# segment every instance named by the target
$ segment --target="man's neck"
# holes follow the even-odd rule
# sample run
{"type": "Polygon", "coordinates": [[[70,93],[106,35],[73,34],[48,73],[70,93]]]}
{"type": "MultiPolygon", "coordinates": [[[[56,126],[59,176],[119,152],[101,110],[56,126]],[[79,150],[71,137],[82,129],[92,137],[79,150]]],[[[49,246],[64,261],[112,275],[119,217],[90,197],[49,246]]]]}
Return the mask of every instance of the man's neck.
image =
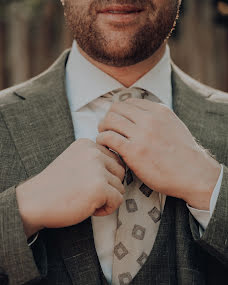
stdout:
{"type": "Polygon", "coordinates": [[[90,57],[79,47],[78,47],[81,54],[89,61],[98,68],[109,75],[114,78],[126,87],[130,87],[132,85],[149,71],[160,61],[163,56],[165,52],[166,47],[166,43],[164,43],[152,56],[145,60],[134,65],[123,67],[115,67],[106,65],[99,62],[95,60],[90,57]]]}

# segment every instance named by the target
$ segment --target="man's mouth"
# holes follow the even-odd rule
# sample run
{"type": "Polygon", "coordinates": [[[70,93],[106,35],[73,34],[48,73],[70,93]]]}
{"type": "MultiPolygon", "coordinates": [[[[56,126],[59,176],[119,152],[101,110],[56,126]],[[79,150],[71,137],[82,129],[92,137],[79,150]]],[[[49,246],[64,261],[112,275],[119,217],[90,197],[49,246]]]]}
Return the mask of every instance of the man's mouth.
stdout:
{"type": "Polygon", "coordinates": [[[131,10],[133,11],[118,11],[108,10],[109,11],[103,13],[107,13],[120,14],[124,14],[137,13],[141,11],[134,10],[136,11],[131,10]]]}
{"type": "Polygon", "coordinates": [[[110,6],[103,8],[105,9],[98,10],[98,13],[109,14],[130,14],[139,13],[143,11],[143,9],[130,5],[112,5],[114,6],[110,6]]]}

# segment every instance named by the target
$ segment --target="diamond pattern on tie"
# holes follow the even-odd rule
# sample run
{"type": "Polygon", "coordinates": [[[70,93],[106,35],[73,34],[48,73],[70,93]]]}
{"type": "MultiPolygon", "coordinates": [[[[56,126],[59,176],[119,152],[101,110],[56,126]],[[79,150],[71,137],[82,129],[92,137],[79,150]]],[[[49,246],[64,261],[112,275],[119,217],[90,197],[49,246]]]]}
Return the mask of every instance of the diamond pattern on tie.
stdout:
{"type": "Polygon", "coordinates": [[[136,239],[141,240],[143,240],[145,235],[146,230],[147,229],[139,225],[135,225],[132,232],[132,236],[136,239]]]}
{"type": "Polygon", "coordinates": [[[114,253],[116,257],[120,260],[121,260],[128,254],[128,250],[126,248],[122,243],[121,241],[120,243],[115,246],[114,249],[114,253]]]}
{"type": "Polygon", "coordinates": [[[148,213],[152,220],[156,223],[159,221],[160,221],[161,217],[161,212],[155,207],[149,212],[148,213]]]}
{"type": "Polygon", "coordinates": [[[126,100],[132,97],[131,93],[126,93],[122,94],[119,98],[120,103],[121,102],[126,100]]]}
{"type": "Polygon", "coordinates": [[[137,263],[141,266],[143,266],[146,261],[148,257],[148,256],[144,251],[137,260],[137,263]]]}
{"type": "Polygon", "coordinates": [[[127,285],[132,281],[132,277],[130,273],[128,271],[127,273],[123,273],[118,276],[119,280],[119,284],[122,285],[127,285]]]}
{"type": "Polygon", "coordinates": [[[134,199],[129,199],[127,200],[126,201],[126,207],[128,212],[131,213],[138,211],[138,208],[136,203],[134,199]]]}
{"type": "Polygon", "coordinates": [[[151,193],[152,195],[153,190],[152,190],[147,186],[144,184],[142,184],[139,189],[140,189],[140,190],[146,197],[150,197],[151,193]]]}

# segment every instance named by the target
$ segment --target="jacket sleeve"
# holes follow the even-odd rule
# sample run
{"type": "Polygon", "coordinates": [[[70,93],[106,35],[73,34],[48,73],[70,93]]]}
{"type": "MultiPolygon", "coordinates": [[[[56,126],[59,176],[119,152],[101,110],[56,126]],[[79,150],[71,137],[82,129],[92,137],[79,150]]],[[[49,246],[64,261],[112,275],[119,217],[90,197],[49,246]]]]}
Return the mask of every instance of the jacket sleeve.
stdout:
{"type": "Polygon", "coordinates": [[[45,256],[44,247],[40,239],[37,243],[34,250],[28,246],[27,241],[18,207],[16,196],[16,186],[19,182],[24,181],[28,178],[22,163],[9,132],[0,113],[0,283],[3,284],[11,284],[10,285],[27,283],[28,281],[40,279],[46,272],[46,267],[41,266],[45,263],[45,256]],[[44,256],[41,261],[40,256],[44,256]],[[39,254],[41,250],[43,254],[39,254]]]}
{"type": "Polygon", "coordinates": [[[221,187],[220,192],[215,208],[209,223],[201,238],[200,237],[198,228],[198,224],[192,215],[190,213],[190,225],[194,240],[202,247],[211,255],[214,256],[225,265],[228,266],[228,167],[224,166],[224,170],[223,179],[221,187]]]}

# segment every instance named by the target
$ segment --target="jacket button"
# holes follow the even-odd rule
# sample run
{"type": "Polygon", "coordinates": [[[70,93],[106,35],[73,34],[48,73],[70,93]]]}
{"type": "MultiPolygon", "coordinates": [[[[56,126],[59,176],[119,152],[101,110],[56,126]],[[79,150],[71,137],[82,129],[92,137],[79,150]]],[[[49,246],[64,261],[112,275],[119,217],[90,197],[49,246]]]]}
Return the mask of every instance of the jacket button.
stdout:
{"type": "Polygon", "coordinates": [[[0,274],[0,284],[3,285],[8,285],[8,276],[5,274],[0,274]]]}

